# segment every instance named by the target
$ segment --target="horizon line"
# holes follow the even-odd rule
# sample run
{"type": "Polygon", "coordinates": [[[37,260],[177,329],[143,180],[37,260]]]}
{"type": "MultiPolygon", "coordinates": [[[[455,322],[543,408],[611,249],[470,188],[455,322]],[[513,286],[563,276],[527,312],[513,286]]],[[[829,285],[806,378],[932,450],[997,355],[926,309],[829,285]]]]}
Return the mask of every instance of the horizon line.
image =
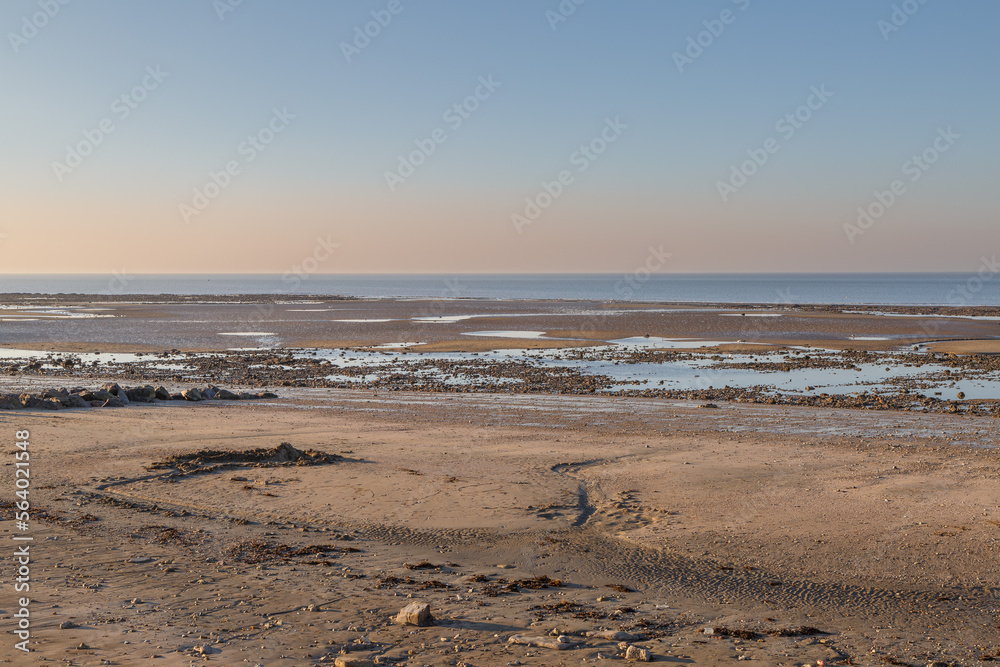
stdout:
{"type": "MultiPolygon", "coordinates": [[[[376,272],[302,273],[288,271],[284,272],[190,272],[162,273],[144,272],[130,273],[121,272],[126,276],[142,277],[163,276],[175,277],[198,276],[228,276],[279,277],[291,275],[299,275],[307,277],[368,276],[562,276],[620,276],[624,274],[618,271],[582,272],[578,271],[560,272],[528,271],[506,272],[376,272]]],[[[977,271],[939,270],[927,271],[704,271],[682,272],[654,272],[651,276],[732,275],[882,275],[975,274],[977,271]]],[[[90,277],[118,275],[113,271],[109,272],[12,273],[0,272],[0,278],[25,277],[90,277]]]]}

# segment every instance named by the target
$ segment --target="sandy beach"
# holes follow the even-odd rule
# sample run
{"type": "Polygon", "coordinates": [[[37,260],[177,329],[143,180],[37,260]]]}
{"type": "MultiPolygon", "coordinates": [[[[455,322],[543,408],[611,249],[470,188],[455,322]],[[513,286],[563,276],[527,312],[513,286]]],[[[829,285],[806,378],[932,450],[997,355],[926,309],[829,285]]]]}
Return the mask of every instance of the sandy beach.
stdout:
{"type": "MultiPolygon", "coordinates": [[[[16,431],[30,431],[30,529],[16,523],[13,494],[3,503],[3,537],[30,536],[30,613],[37,663],[112,664],[566,665],[613,660],[713,665],[742,660],[764,665],[971,665],[998,659],[1000,497],[994,357],[979,353],[996,322],[979,314],[850,312],[816,308],[618,307],[562,302],[449,304],[447,314],[428,315],[428,304],[400,301],[281,304],[284,314],[252,327],[235,316],[260,304],[198,303],[90,304],[65,300],[57,305],[9,308],[12,333],[1,361],[0,412],[10,450],[0,479],[14,493],[16,431]],[[782,388],[781,377],[832,378],[883,372],[885,377],[831,394],[782,388]],[[627,379],[616,368],[695,372],[673,390],[627,379]],[[396,615],[410,603],[429,604],[430,625],[399,625],[396,615]],[[710,387],[698,376],[750,378],[745,389],[710,387]],[[345,328],[345,340],[305,339],[310,328],[345,328]],[[947,400],[959,387],[985,394],[947,400]],[[209,382],[204,398],[184,390],[209,382]]],[[[0,615],[12,624],[22,605],[8,593],[0,615]]],[[[23,656],[8,642],[0,656],[16,664],[23,656]]]]}
{"type": "Polygon", "coordinates": [[[759,664],[971,664],[997,653],[997,527],[1000,516],[996,420],[932,415],[861,415],[844,411],[728,405],[715,411],[673,401],[628,401],[604,398],[392,395],[314,390],[297,398],[255,403],[136,406],[125,410],[2,415],[8,430],[30,429],[36,514],[32,592],[40,661],[104,664],[325,664],[344,656],[411,665],[567,665],[615,658],[619,642],[592,635],[604,631],[627,632],[659,662],[712,665],[747,659],[759,664]],[[153,464],[200,451],[270,449],[282,443],[343,457],[325,465],[238,464],[201,474],[153,464]],[[435,626],[398,626],[391,617],[413,600],[430,603],[435,626]],[[562,636],[573,645],[565,651],[509,644],[510,636],[562,636]],[[804,628],[824,634],[772,635],[804,628]]]}

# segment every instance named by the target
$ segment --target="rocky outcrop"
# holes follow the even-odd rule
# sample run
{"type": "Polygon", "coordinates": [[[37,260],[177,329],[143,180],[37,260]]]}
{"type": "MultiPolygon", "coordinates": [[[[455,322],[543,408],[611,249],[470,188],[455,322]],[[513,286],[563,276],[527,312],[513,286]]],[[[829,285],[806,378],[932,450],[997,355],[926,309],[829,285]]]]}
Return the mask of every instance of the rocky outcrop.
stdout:
{"type": "Polygon", "coordinates": [[[269,392],[250,393],[246,392],[237,393],[210,385],[203,388],[193,387],[177,393],[172,393],[162,386],[145,385],[133,387],[123,387],[115,383],[108,383],[97,389],[77,388],[73,389],[61,388],[51,388],[38,393],[0,394],[0,410],[30,409],[35,410],[57,410],[69,408],[114,407],[125,407],[134,403],[156,403],[174,400],[196,401],[215,400],[255,400],[263,398],[277,398],[276,394],[269,392]]]}

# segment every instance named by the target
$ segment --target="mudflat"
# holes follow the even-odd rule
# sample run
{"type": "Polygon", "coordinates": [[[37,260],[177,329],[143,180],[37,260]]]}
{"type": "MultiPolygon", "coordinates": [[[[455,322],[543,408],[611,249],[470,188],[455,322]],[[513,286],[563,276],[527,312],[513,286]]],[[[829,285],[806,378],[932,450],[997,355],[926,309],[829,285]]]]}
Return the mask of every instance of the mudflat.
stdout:
{"type": "Polygon", "coordinates": [[[170,349],[206,351],[250,346],[336,348],[405,343],[424,351],[480,351],[484,349],[540,347],[573,347],[644,335],[734,342],[742,340],[779,345],[809,345],[833,349],[886,350],[921,341],[953,339],[987,340],[1000,336],[996,308],[900,307],[883,306],[857,307],[758,304],[752,305],[642,303],[625,304],[603,301],[505,301],[470,299],[369,300],[322,297],[161,297],[123,297],[7,295],[0,299],[0,320],[5,325],[2,346],[60,352],[154,352],[170,349]],[[540,336],[517,336],[518,332],[534,332],[540,336]],[[502,336],[472,335],[500,331],[502,336]]]}

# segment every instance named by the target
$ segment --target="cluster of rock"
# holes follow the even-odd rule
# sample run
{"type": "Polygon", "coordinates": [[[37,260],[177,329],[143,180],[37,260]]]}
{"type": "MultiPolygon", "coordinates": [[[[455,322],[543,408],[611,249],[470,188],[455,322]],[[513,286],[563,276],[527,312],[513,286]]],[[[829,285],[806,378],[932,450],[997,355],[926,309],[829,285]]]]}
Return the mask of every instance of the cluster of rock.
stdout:
{"type": "MultiPolygon", "coordinates": [[[[642,636],[620,631],[605,630],[585,633],[586,637],[607,640],[618,641],[619,657],[631,661],[648,662],[652,659],[649,649],[631,644],[632,641],[643,640],[642,636]]],[[[534,647],[564,650],[581,647],[584,643],[553,630],[552,636],[529,636],[517,634],[511,636],[507,639],[508,644],[520,644],[534,647]]],[[[395,624],[407,626],[430,626],[436,624],[429,603],[413,602],[402,608],[394,619],[395,624]]]]}
{"type": "Polygon", "coordinates": [[[235,392],[209,385],[203,388],[192,388],[177,392],[171,392],[163,386],[146,385],[133,387],[122,387],[116,383],[108,383],[97,389],[74,388],[48,389],[38,394],[23,393],[19,395],[0,395],[0,409],[6,410],[21,409],[51,409],[103,407],[123,407],[131,403],[150,403],[175,400],[195,401],[214,400],[252,400],[266,398],[277,398],[276,394],[268,392],[251,393],[245,392],[235,392]]]}

